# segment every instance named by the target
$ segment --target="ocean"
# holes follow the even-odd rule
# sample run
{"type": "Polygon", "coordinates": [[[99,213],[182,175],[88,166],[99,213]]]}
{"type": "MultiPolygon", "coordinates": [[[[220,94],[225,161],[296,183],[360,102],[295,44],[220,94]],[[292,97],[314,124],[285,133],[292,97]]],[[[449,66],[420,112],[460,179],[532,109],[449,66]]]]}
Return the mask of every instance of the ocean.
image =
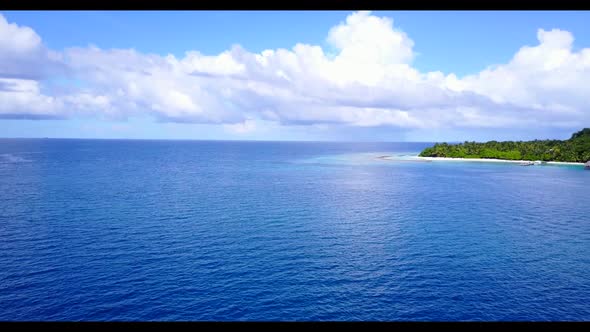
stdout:
{"type": "Polygon", "coordinates": [[[426,143],[363,143],[23,139],[0,139],[0,321],[547,321],[590,321],[590,197],[590,172],[579,166],[544,166],[522,167],[516,164],[453,162],[413,162],[406,159],[432,144],[426,143]],[[380,160],[380,155],[395,155],[397,160],[380,160]]]}

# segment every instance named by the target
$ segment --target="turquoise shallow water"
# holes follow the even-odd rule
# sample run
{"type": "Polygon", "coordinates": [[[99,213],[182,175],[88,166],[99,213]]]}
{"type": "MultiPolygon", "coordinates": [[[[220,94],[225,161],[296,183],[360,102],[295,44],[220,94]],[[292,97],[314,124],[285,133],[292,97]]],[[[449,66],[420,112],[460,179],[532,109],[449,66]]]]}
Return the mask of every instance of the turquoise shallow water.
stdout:
{"type": "Polygon", "coordinates": [[[0,139],[0,320],[193,320],[216,321],[317,320],[460,321],[483,320],[590,320],[590,277],[590,235],[588,190],[590,183],[590,172],[576,166],[545,166],[523,167],[512,164],[460,162],[407,162],[428,143],[304,143],[88,140],[26,140],[0,139]],[[391,154],[404,161],[383,161],[374,157],[391,154]]]}

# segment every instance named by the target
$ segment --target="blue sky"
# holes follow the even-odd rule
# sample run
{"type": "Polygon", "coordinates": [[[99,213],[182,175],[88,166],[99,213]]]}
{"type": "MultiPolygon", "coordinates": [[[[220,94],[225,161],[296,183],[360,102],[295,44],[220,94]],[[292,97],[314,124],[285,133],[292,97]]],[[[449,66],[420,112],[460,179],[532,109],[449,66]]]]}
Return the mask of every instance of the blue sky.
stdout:
{"type": "MultiPolygon", "coordinates": [[[[26,65],[13,58],[0,59],[0,79],[19,79],[9,83],[34,90],[30,105],[51,99],[56,110],[47,113],[60,119],[37,120],[19,98],[19,108],[0,110],[1,137],[60,137],[323,140],[411,140],[421,141],[446,140],[526,139],[540,137],[567,138],[573,130],[590,125],[588,111],[583,108],[586,90],[578,90],[589,67],[584,50],[590,46],[590,12],[544,11],[519,12],[467,11],[374,11],[356,20],[346,21],[356,13],[345,11],[210,11],[64,12],[0,11],[8,24],[17,24],[22,40],[0,40],[0,50],[12,55],[11,47],[28,44],[18,52],[36,53],[26,65]],[[111,72],[117,54],[107,54],[112,49],[133,49],[137,54],[125,70],[139,72],[142,61],[148,66],[171,55],[178,61],[184,59],[213,76],[215,80],[180,78],[171,72],[162,77],[150,76],[171,90],[164,98],[147,87],[135,88],[134,103],[141,111],[127,113],[124,105],[129,98],[116,99],[114,91],[126,91],[138,77],[111,72]],[[268,56],[293,85],[314,86],[314,92],[291,93],[296,87],[260,95],[257,90],[274,87],[270,80],[262,88],[233,84],[226,87],[237,100],[219,95],[228,77],[238,73],[213,58],[235,46],[240,44],[242,51],[231,53],[231,63],[245,81],[258,82],[260,70],[249,66],[245,58],[269,50],[285,49],[296,54],[300,67],[293,69],[288,56],[268,56]],[[350,58],[341,57],[342,68],[360,68],[372,60],[392,75],[359,78],[353,71],[336,80],[327,68],[327,76],[315,77],[313,73],[333,65],[307,64],[308,51],[292,51],[297,43],[320,47],[328,62],[343,53],[357,54],[350,58]],[[539,54],[560,53],[563,49],[570,53],[548,72],[546,68],[556,57],[540,58],[539,54]],[[66,72],[30,73],[31,66],[39,68],[67,67],[66,72]],[[361,99],[379,87],[378,98],[357,103],[353,98],[357,92],[361,99]],[[431,94],[429,86],[436,86],[431,95],[444,94],[446,99],[424,102],[431,94]],[[111,88],[98,78],[106,75],[118,78],[111,88]],[[107,116],[100,111],[102,97],[112,109],[107,116]],[[28,26],[40,40],[32,42],[23,31],[28,26]],[[440,72],[450,79],[426,78],[429,72],[440,72]],[[525,46],[538,47],[539,52],[517,53],[525,46]],[[199,58],[188,61],[186,51],[199,51],[199,58]],[[340,25],[343,31],[330,39],[330,30],[340,25]],[[548,32],[545,44],[540,41],[539,29],[548,32]],[[514,89],[502,88],[503,80],[514,83],[514,89]],[[364,44],[367,54],[358,54],[357,45],[364,44]],[[560,85],[554,82],[565,76],[572,79],[560,85]],[[502,68],[490,74],[480,74],[488,68],[502,68]],[[323,101],[318,104],[298,102],[311,99],[323,101]],[[95,66],[84,61],[97,56],[95,66]],[[384,100],[397,101],[391,105],[381,106],[384,100]],[[528,92],[526,96],[512,92],[519,89],[528,92]],[[388,18],[393,21],[391,30],[386,26],[388,18]],[[418,83],[414,72],[424,76],[418,83]],[[344,103],[339,96],[351,96],[344,103]],[[405,64],[413,71],[406,73],[405,64]],[[334,96],[333,89],[342,89],[334,96]]],[[[6,93],[6,106],[17,97],[6,93]]],[[[44,114],[41,105],[34,115],[44,114]]]]}

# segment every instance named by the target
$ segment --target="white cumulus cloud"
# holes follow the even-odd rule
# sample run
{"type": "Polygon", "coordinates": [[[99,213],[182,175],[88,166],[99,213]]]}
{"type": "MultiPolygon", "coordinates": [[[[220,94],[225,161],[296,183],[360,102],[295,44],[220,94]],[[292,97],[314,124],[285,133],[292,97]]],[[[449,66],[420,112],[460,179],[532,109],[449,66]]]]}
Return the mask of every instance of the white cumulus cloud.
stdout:
{"type": "Polygon", "coordinates": [[[187,51],[184,56],[145,54],[132,49],[102,49],[95,47],[74,47],[58,52],[47,49],[38,34],[30,28],[7,22],[0,14],[0,117],[55,118],[84,114],[120,117],[149,114],[162,121],[223,124],[227,131],[243,133],[259,130],[259,123],[274,123],[280,125],[341,125],[362,127],[381,126],[415,129],[467,127],[478,128],[544,126],[582,126],[590,121],[590,113],[587,108],[590,94],[590,49],[573,50],[574,38],[569,31],[538,29],[538,44],[519,48],[507,64],[494,64],[480,72],[462,77],[441,71],[421,72],[412,66],[414,41],[394,24],[393,19],[374,15],[365,11],[352,13],[328,31],[326,39],[332,50],[325,50],[316,45],[296,44],[290,49],[269,49],[259,53],[252,53],[237,45],[217,55],[204,55],[196,50],[187,51]],[[58,75],[83,83],[75,89],[51,90],[49,82],[58,75]]]}

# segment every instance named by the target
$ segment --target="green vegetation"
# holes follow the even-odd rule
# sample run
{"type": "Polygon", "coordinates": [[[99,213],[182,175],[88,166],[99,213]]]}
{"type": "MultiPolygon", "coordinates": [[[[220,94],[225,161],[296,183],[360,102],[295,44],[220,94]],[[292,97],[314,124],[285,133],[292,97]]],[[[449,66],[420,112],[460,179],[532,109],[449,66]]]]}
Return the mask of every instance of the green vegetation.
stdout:
{"type": "Polygon", "coordinates": [[[466,142],[458,144],[438,143],[431,147],[427,148],[419,154],[423,157],[477,158],[488,158],[511,160],[532,160],[574,162],[585,162],[590,160],[590,128],[586,128],[573,134],[571,138],[567,140],[545,140],[523,141],[503,141],[505,142],[492,141],[484,143],[466,142]]]}

